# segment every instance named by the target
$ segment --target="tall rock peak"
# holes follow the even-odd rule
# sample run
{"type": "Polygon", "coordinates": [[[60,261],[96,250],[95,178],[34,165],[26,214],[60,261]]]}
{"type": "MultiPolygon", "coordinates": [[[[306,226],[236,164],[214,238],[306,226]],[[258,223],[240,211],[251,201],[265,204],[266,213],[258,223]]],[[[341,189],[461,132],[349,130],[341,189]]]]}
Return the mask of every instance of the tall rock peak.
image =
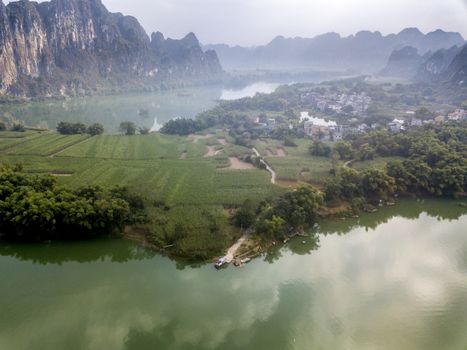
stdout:
{"type": "Polygon", "coordinates": [[[145,87],[149,88],[172,84],[206,82],[219,78],[222,71],[218,60],[214,59],[212,54],[203,52],[195,35],[191,32],[182,40],[166,40],[161,33],[156,33],[149,37],[136,18],[118,13],[110,13],[100,0],[54,0],[39,3],[22,0],[10,3],[6,6],[0,1],[0,94],[11,94],[27,96],[33,92],[39,95],[47,95],[61,93],[69,95],[94,90],[109,91],[117,88],[128,89],[145,87]]]}

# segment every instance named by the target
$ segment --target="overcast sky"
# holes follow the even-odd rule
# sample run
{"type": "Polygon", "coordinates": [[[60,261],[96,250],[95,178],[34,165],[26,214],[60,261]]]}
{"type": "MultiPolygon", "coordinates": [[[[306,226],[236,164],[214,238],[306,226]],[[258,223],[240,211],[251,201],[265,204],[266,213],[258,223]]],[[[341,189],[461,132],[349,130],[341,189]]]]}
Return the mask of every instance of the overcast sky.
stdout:
{"type": "Polygon", "coordinates": [[[120,12],[137,17],[148,32],[159,31],[170,37],[178,38],[193,30],[203,43],[222,43],[246,45],[265,44],[278,35],[289,37],[308,37],[327,32],[334,31],[346,36],[363,29],[378,30],[384,34],[397,32],[406,27],[418,27],[425,33],[439,28],[449,31],[459,31],[467,39],[467,0],[103,0],[104,4],[113,12],[120,12]]]}

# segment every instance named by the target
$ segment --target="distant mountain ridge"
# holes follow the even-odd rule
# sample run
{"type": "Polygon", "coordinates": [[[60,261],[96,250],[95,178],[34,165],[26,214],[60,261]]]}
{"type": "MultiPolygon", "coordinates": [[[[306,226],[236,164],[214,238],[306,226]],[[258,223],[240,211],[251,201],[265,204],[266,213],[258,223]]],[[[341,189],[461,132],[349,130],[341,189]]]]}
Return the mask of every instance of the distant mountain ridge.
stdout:
{"type": "Polygon", "coordinates": [[[10,2],[7,6],[0,0],[0,95],[34,96],[65,95],[83,94],[96,91],[132,90],[149,89],[188,83],[202,83],[218,79],[224,72],[214,51],[203,51],[195,35],[191,33],[181,40],[165,39],[161,33],[154,33],[150,39],[136,18],[116,13],[110,13],[100,0],[54,0],[38,3],[25,0],[10,2]]]}
{"type": "Polygon", "coordinates": [[[362,73],[371,73],[379,71],[385,66],[388,58],[393,51],[408,46],[416,48],[420,53],[424,53],[454,46],[462,46],[465,42],[461,34],[439,30],[425,34],[416,28],[406,28],[399,33],[384,36],[379,32],[361,31],[354,35],[343,37],[336,33],[328,33],[311,38],[286,38],[281,36],[277,37],[267,45],[250,48],[237,46],[233,47],[226,45],[207,45],[203,48],[216,51],[223,66],[228,69],[245,68],[294,67],[320,67],[328,69],[348,69],[358,71],[362,73]]]}

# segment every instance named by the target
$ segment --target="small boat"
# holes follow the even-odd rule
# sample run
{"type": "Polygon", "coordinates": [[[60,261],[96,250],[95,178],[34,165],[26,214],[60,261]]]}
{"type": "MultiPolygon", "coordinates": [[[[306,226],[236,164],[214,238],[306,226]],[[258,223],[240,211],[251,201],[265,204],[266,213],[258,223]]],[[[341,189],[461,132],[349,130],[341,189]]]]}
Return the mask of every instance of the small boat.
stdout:
{"type": "Polygon", "coordinates": [[[246,259],[242,259],[241,262],[243,264],[249,263],[251,260],[251,258],[244,258],[246,259]]]}
{"type": "Polygon", "coordinates": [[[227,262],[226,263],[226,258],[224,257],[220,257],[222,258],[219,258],[217,262],[214,265],[215,268],[218,269],[222,268],[227,262]]]}

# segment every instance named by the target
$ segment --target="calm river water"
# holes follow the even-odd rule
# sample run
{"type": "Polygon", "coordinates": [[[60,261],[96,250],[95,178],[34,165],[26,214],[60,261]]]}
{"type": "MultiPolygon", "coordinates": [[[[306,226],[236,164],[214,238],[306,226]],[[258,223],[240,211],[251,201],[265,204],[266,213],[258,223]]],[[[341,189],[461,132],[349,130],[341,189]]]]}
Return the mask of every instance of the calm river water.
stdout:
{"type": "Polygon", "coordinates": [[[467,343],[467,210],[450,201],[417,201],[411,200],[356,219],[322,223],[318,231],[319,242],[309,238],[297,240],[239,269],[231,267],[218,272],[210,265],[194,267],[175,262],[123,240],[104,240],[76,243],[25,245],[0,244],[0,349],[16,350],[37,349],[57,350],[88,349],[136,350],[155,349],[299,349],[466,350],[467,343]]]}
{"type": "Polygon", "coordinates": [[[107,132],[113,133],[118,132],[118,127],[122,121],[133,121],[137,126],[151,128],[156,132],[165,122],[178,117],[193,118],[198,114],[215,106],[220,99],[229,100],[253,96],[257,93],[271,93],[281,84],[277,83],[254,83],[243,88],[235,89],[225,89],[219,86],[200,87],[156,93],[109,96],[100,96],[72,99],[64,101],[48,101],[11,105],[0,105],[0,121],[5,121],[9,123],[20,121],[28,126],[54,129],[59,121],[81,122],[88,124],[98,122],[103,124],[107,132]]]}

